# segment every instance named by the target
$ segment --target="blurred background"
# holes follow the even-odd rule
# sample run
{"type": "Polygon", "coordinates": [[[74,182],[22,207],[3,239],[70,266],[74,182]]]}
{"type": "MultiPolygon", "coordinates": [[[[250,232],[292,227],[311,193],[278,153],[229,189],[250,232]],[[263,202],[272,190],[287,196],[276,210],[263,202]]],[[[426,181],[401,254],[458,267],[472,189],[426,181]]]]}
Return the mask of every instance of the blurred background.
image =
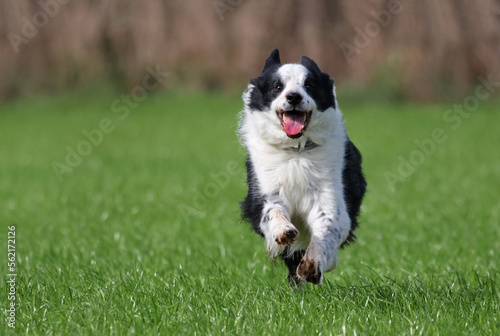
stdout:
{"type": "Polygon", "coordinates": [[[430,101],[462,98],[477,81],[479,76],[486,77],[500,71],[500,0],[469,1],[465,0],[358,0],[342,1],[312,0],[308,1],[230,0],[147,0],[143,1],[121,0],[98,1],[42,0],[0,0],[0,100],[108,83],[122,88],[135,85],[144,77],[146,65],[158,66],[169,73],[169,89],[239,91],[250,78],[259,74],[265,58],[273,48],[280,48],[283,62],[297,62],[303,53],[314,59],[324,71],[331,73],[343,88],[367,90],[391,99],[430,101]]]}

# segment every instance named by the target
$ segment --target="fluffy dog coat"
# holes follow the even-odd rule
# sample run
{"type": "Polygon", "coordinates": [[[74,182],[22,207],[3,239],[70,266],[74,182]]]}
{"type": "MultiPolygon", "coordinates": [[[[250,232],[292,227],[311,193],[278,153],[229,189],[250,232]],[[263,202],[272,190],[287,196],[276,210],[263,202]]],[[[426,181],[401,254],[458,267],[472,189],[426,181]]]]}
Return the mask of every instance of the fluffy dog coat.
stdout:
{"type": "Polygon", "coordinates": [[[338,265],[337,253],[339,248],[355,239],[354,231],[358,224],[357,219],[366,185],[361,168],[361,155],[348,137],[336,99],[334,82],[327,73],[322,73],[314,61],[304,56],[299,64],[281,64],[277,48],[270,55],[260,76],[251,80],[243,96],[245,107],[242,112],[239,135],[247,151],[247,173],[248,195],[242,203],[243,217],[249,221],[256,232],[265,238],[268,252],[272,258],[280,256],[288,267],[290,284],[298,284],[303,280],[317,284],[322,282],[324,273],[332,270],[338,265]]]}

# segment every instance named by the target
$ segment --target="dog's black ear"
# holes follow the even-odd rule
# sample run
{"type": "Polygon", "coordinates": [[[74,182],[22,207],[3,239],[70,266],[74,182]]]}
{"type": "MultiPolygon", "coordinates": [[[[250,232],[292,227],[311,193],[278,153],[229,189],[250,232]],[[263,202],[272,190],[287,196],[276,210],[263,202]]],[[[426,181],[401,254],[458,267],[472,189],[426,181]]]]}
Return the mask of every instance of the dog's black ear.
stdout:
{"type": "Polygon", "coordinates": [[[264,72],[271,67],[277,65],[281,65],[281,63],[278,49],[274,49],[266,60],[265,65],[262,71],[263,72],[264,72]]]}
{"type": "Polygon", "coordinates": [[[330,75],[321,71],[318,66],[313,60],[306,56],[302,56],[300,64],[301,64],[307,68],[313,73],[317,75],[320,75],[322,80],[330,85],[334,85],[334,79],[329,77],[331,76],[330,75]]]}
{"type": "Polygon", "coordinates": [[[301,59],[300,64],[304,66],[314,73],[321,74],[321,72],[318,66],[313,60],[306,56],[302,56],[301,59]]]}

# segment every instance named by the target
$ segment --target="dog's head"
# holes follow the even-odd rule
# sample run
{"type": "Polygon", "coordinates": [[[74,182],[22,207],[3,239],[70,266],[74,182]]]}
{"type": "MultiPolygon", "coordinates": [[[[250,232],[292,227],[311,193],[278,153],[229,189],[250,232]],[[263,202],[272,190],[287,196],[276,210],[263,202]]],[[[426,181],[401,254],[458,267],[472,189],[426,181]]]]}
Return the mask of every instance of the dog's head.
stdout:
{"type": "Polygon", "coordinates": [[[263,70],[259,77],[251,80],[247,90],[244,95],[246,119],[252,119],[252,123],[273,142],[277,143],[290,142],[285,139],[298,139],[305,135],[309,138],[319,137],[318,132],[326,132],[328,127],[324,123],[328,123],[336,109],[336,102],[334,88],[334,80],[327,74],[322,72],[314,61],[303,55],[299,64],[281,64],[279,52],[276,48],[267,59],[263,70]]]}

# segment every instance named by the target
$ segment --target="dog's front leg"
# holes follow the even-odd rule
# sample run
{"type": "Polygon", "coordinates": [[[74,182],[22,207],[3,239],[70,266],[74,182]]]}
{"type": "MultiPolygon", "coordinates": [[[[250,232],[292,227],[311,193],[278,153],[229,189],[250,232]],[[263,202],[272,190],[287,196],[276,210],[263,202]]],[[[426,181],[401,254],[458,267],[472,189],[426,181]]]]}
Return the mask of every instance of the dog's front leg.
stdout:
{"type": "Polygon", "coordinates": [[[300,233],[295,226],[290,221],[290,217],[283,207],[275,203],[270,203],[265,206],[261,223],[261,228],[266,240],[267,251],[272,258],[275,258],[277,255],[282,254],[286,247],[287,246],[293,243],[300,233]]]}
{"type": "Polygon", "coordinates": [[[302,279],[315,284],[321,284],[323,279],[324,273],[331,271],[336,267],[338,262],[337,253],[340,246],[347,236],[348,232],[349,219],[347,213],[343,213],[339,210],[333,215],[326,215],[323,213],[318,216],[311,225],[311,239],[305,254],[297,268],[297,274],[302,279]]]}

